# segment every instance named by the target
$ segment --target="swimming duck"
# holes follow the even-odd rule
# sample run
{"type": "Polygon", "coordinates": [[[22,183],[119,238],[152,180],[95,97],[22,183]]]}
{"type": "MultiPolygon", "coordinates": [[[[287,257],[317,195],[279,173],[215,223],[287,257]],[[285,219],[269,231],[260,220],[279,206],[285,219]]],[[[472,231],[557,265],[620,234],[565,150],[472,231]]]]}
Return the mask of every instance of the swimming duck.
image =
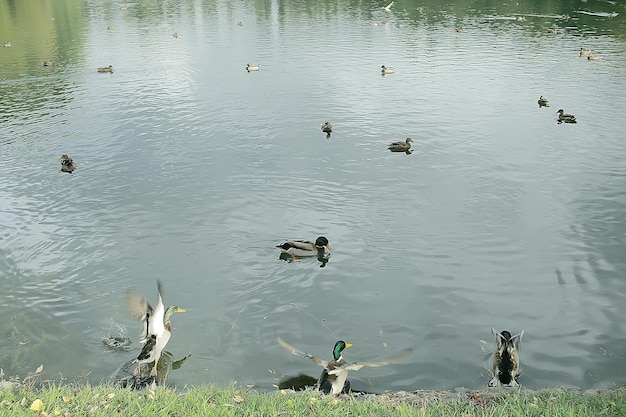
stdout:
{"type": "Polygon", "coordinates": [[[556,112],[559,114],[558,119],[559,124],[563,122],[568,123],[577,123],[576,118],[575,116],[571,114],[565,113],[563,109],[560,109],[556,112]]]}
{"type": "Polygon", "coordinates": [[[540,96],[539,100],[538,98],[538,103],[539,107],[548,107],[550,106],[549,101],[542,96],[540,96]]]}
{"type": "Polygon", "coordinates": [[[352,344],[340,340],[336,342],[333,348],[333,359],[329,361],[324,360],[314,355],[300,351],[287,343],[279,337],[277,337],[278,343],[285,349],[295,355],[304,357],[312,360],[324,369],[318,383],[318,387],[329,382],[331,386],[331,391],[334,396],[338,397],[344,389],[345,384],[350,370],[356,371],[364,367],[378,367],[399,362],[408,357],[412,350],[407,349],[394,356],[382,361],[372,362],[359,362],[348,364],[342,356],[342,352],[347,348],[352,347],[352,344]]]}
{"type": "Polygon", "coordinates": [[[47,61],[43,61],[43,66],[48,67],[54,66],[54,61],[50,60],[45,60],[47,61]]]}
{"type": "Polygon", "coordinates": [[[516,19],[518,21],[526,21],[526,17],[522,16],[517,16],[516,19]]]}
{"type": "Polygon", "coordinates": [[[587,57],[588,60],[600,60],[602,57],[599,55],[594,55],[590,53],[587,57]]]}
{"type": "Polygon", "coordinates": [[[463,33],[466,31],[462,28],[457,28],[455,29],[457,33],[463,33]]]}
{"type": "Polygon", "coordinates": [[[174,38],[178,38],[179,36],[178,32],[175,32],[173,35],[174,38]]]}
{"type": "Polygon", "coordinates": [[[243,22],[241,21],[240,21],[236,24],[240,27],[244,26],[243,25],[243,22]]]}
{"type": "Polygon", "coordinates": [[[12,45],[11,41],[7,41],[5,42],[4,42],[3,46],[6,48],[10,48],[12,45]]]}
{"type": "Polygon", "coordinates": [[[112,65],[110,65],[106,67],[99,67],[97,70],[98,72],[103,73],[112,73],[114,70],[112,65]]]}
{"type": "Polygon", "coordinates": [[[107,26],[107,30],[112,31],[116,30],[115,29],[115,27],[113,26],[107,26]]]}
{"type": "Polygon", "coordinates": [[[248,72],[255,71],[259,71],[260,69],[260,65],[256,64],[248,64],[246,65],[246,69],[248,72]]]}
{"type": "Polygon", "coordinates": [[[388,149],[393,152],[408,152],[411,147],[411,142],[414,142],[413,141],[410,137],[408,138],[407,138],[405,142],[393,142],[388,145],[388,149]]]}
{"type": "Polygon", "coordinates": [[[281,253],[286,253],[291,255],[294,260],[296,256],[304,257],[313,256],[323,256],[325,253],[325,249],[333,250],[332,249],[327,238],[323,236],[319,236],[314,243],[306,240],[288,240],[275,247],[280,248],[281,253]]]}
{"type": "Polygon", "coordinates": [[[558,29],[551,28],[546,31],[550,34],[556,35],[558,33],[557,30],[558,29]]]}
{"type": "Polygon", "coordinates": [[[330,122],[326,121],[321,126],[321,128],[322,132],[326,133],[326,136],[328,140],[331,136],[332,130],[332,126],[330,122]]]}
{"type": "Polygon", "coordinates": [[[491,387],[502,385],[515,387],[519,385],[517,379],[520,373],[519,356],[519,347],[524,331],[512,337],[510,333],[505,330],[499,333],[493,327],[491,330],[495,337],[496,341],[496,349],[492,356],[492,378],[487,385],[491,387]]]}
{"type": "Polygon", "coordinates": [[[71,173],[75,170],[75,166],[72,159],[66,154],[64,154],[59,158],[61,162],[61,171],[71,173]]]}
{"type": "Polygon", "coordinates": [[[395,68],[391,67],[387,67],[384,65],[382,65],[381,68],[381,74],[383,75],[387,74],[391,74],[395,73],[395,68]]]}
{"type": "Polygon", "coordinates": [[[579,56],[589,56],[591,52],[590,50],[587,50],[581,47],[579,52],[579,56]]]}
{"type": "Polygon", "coordinates": [[[133,292],[129,293],[126,298],[127,305],[132,316],[136,319],[143,322],[143,330],[140,341],[144,346],[136,359],[137,367],[134,373],[135,377],[141,375],[141,364],[154,362],[154,365],[149,376],[156,376],[158,362],[163,350],[170,339],[172,330],[170,320],[171,314],[184,312],[187,311],[175,305],[171,305],[165,309],[162,298],[162,283],[157,279],[158,297],[157,305],[154,309],[145,298],[133,292]]]}

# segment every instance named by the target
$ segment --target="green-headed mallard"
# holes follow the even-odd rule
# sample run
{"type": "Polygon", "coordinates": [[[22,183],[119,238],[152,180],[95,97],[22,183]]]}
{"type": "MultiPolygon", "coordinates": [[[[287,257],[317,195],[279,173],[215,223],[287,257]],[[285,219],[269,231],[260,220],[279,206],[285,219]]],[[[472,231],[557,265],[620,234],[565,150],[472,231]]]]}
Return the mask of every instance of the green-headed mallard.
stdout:
{"type": "Polygon", "coordinates": [[[391,67],[387,67],[384,65],[382,65],[381,68],[381,73],[382,75],[391,74],[395,73],[395,68],[391,67]]]}
{"type": "Polygon", "coordinates": [[[42,62],[43,66],[48,67],[54,66],[54,61],[50,60],[46,60],[42,62]]]}
{"type": "Polygon", "coordinates": [[[406,152],[410,150],[411,146],[411,142],[413,142],[413,140],[409,137],[410,138],[406,138],[405,142],[393,142],[388,145],[388,150],[392,151],[393,152],[406,152]]]}
{"type": "Polygon", "coordinates": [[[8,41],[4,42],[3,47],[8,48],[10,48],[12,45],[11,41],[6,40],[8,41]]]}
{"type": "Polygon", "coordinates": [[[603,58],[599,55],[594,55],[590,53],[587,57],[588,60],[600,60],[603,58]]]}
{"type": "Polygon", "coordinates": [[[324,256],[326,249],[332,250],[332,249],[327,238],[323,236],[319,236],[314,243],[307,240],[286,240],[282,243],[276,246],[283,253],[289,254],[294,258],[298,256],[302,257],[315,256],[324,256]]]}
{"type": "Polygon", "coordinates": [[[548,107],[550,106],[549,101],[542,96],[540,96],[539,100],[538,98],[538,103],[539,107],[548,107]]]}
{"type": "Polygon", "coordinates": [[[322,132],[326,133],[326,136],[328,140],[331,136],[332,130],[332,125],[330,122],[326,121],[321,126],[321,128],[322,132]]]}
{"type": "Polygon", "coordinates": [[[112,65],[110,65],[106,67],[101,67],[97,68],[97,71],[101,73],[112,73],[114,70],[112,65]]]}
{"type": "Polygon", "coordinates": [[[590,50],[587,50],[582,47],[581,47],[579,52],[579,56],[589,56],[591,52],[590,50]]]}
{"type": "Polygon", "coordinates": [[[499,333],[494,328],[491,328],[496,340],[496,349],[492,356],[492,370],[491,368],[492,378],[488,384],[491,387],[502,385],[509,386],[518,386],[517,379],[520,373],[519,354],[519,347],[524,331],[512,337],[510,333],[505,330],[499,333]]]}
{"type": "Polygon", "coordinates": [[[144,322],[142,335],[139,342],[143,343],[143,348],[136,359],[137,367],[134,373],[137,376],[141,374],[141,364],[154,362],[154,365],[149,376],[156,376],[158,362],[162,352],[170,339],[172,330],[170,320],[171,315],[178,312],[185,312],[185,310],[175,305],[165,308],[162,299],[162,285],[160,280],[157,280],[158,294],[158,300],[155,309],[150,305],[145,298],[133,292],[129,293],[126,298],[127,305],[132,316],[138,320],[144,322]]]}
{"type": "Polygon", "coordinates": [[[248,72],[255,71],[259,71],[260,69],[260,65],[256,64],[248,64],[246,65],[246,69],[248,72]]]}
{"type": "Polygon", "coordinates": [[[568,123],[577,123],[576,118],[575,116],[571,114],[565,113],[563,109],[559,109],[556,114],[559,114],[558,119],[559,124],[563,122],[568,123]]]}
{"type": "Polygon", "coordinates": [[[341,340],[336,342],[333,348],[333,359],[329,361],[324,360],[314,355],[300,351],[287,343],[279,337],[277,337],[278,343],[288,351],[295,355],[301,356],[312,360],[324,369],[318,383],[320,386],[325,382],[331,383],[331,391],[334,396],[338,397],[342,392],[350,370],[356,371],[364,367],[378,367],[399,362],[408,357],[412,350],[407,349],[394,356],[382,361],[370,362],[359,362],[348,364],[344,359],[342,355],[343,350],[352,346],[352,345],[341,340]]]}
{"type": "Polygon", "coordinates": [[[64,154],[59,158],[61,162],[61,171],[71,173],[75,170],[75,166],[72,159],[66,154],[64,154]]]}

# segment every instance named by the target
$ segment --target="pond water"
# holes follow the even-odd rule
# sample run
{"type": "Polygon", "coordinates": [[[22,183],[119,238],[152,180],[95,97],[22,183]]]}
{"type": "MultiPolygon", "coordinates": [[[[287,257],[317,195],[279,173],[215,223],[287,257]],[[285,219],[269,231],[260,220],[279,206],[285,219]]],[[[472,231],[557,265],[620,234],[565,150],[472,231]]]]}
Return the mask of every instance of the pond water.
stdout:
{"type": "Polygon", "coordinates": [[[586,388],[614,388],[626,384],[626,141],[626,7],[621,2],[591,1],[518,2],[397,0],[388,13],[381,1],[87,1],[0,1],[0,39],[12,45],[0,49],[0,321],[0,365],[6,376],[23,375],[44,364],[43,378],[101,381],[138,354],[140,326],[127,312],[123,297],[133,289],[156,301],[156,279],[163,280],[165,302],[188,309],[172,318],[174,333],[166,349],[176,358],[193,355],[167,379],[173,385],[234,382],[268,390],[284,375],[320,375],[313,362],[289,354],[276,343],[277,335],[303,350],[328,358],[338,338],[354,344],[344,355],[348,361],[376,360],[413,347],[412,355],[402,363],[350,373],[353,387],[376,392],[391,389],[483,388],[487,385],[489,353],[495,346],[490,328],[525,333],[521,349],[522,385],[533,387],[564,385],[586,388]],[[324,234],[334,249],[326,265],[313,258],[286,263],[275,247],[285,238],[313,239],[324,234]],[[413,138],[412,154],[387,152],[388,142],[413,138]],[[102,341],[109,337],[129,337],[133,343],[126,349],[109,349],[102,341]],[[60,173],[59,156],[69,153],[78,167],[72,174],[60,173]],[[578,124],[557,124],[558,108],[577,115],[578,124]],[[579,56],[581,46],[603,57],[594,62],[579,56]],[[326,119],[335,127],[329,140],[319,128],[326,119]],[[380,65],[395,67],[395,74],[380,76],[380,65]],[[550,108],[536,105],[540,94],[550,100],[550,108]],[[114,73],[97,73],[96,68],[110,65],[114,73]],[[260,71],[246,72],[247,63],[260,65],[260,71]]]}

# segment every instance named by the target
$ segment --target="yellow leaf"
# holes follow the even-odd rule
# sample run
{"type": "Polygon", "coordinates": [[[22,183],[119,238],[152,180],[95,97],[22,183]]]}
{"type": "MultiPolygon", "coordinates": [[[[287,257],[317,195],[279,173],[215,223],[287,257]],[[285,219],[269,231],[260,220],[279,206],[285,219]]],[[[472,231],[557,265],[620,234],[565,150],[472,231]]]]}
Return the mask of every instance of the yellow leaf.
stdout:
{"type": "Polygon", "coordinates": [[[23,397],[21,401],[20,400],[20,405],[23,407],[27,405],[27,401],[26,397],[23,397]]]}
{"type": "Polygon", "coordinates": [[[109,393],[107,396],[108,399],[111,399],[115,397],[115,394],[113,393],[109,393]]]}
{"type": "Polygon", "coordinates": [[[55,408],[54,413],[54,415],[58,416],[62,413],[61,412],[59,408],[55,408]]]}
{"type": "Polygon", "coordinates": [[[52,417],[49,414],[43,411],[40,413],[40,417],[52,417]]]}
{"type": "Polygon", "coordinates": [[[314,403],[318,401],[319,400],[315,397],[310,397],[309,401],[310,403],[314,403]]]}
{"type": "Polygon", "coordinates": [[[31,410],[36,411],[41,411],[43,408],[43,403],[41,399],[37,399],[35,400],[34,400],[30,407],[31,410]]]}
{"type": "Polygon", "coordinates": [[[41,365],[36,369],[35,373],[37,373],[37,374],[42,372],[44,368],[44,367],[45,366],[41,365]]]}
{"type": "Polygon", "coordinates": [[[67,396],[62,396],[62,400],[67,403],[68,402],[69,402],[74,398],[67,396]]]}

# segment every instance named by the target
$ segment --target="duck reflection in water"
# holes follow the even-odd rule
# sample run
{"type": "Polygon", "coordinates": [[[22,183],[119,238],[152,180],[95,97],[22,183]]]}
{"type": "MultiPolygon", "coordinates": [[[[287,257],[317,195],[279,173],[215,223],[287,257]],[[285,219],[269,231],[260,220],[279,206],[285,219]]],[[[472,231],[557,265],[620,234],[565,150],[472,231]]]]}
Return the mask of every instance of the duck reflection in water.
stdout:
{"type": "MultiPolygon", "coordinates": [[[[318,254],[317,259],[320,263],[319,267],[324,268],[329,261],[332,254],[328,253],[324,253],[324,254],[319,255],[318,254]]],[[[285,261],[289,263],[294,262],[299,262],[299,258],[294,258],[291,254],[283,252],[281,252],[279,256],[279,260],[285,261]]]]}

